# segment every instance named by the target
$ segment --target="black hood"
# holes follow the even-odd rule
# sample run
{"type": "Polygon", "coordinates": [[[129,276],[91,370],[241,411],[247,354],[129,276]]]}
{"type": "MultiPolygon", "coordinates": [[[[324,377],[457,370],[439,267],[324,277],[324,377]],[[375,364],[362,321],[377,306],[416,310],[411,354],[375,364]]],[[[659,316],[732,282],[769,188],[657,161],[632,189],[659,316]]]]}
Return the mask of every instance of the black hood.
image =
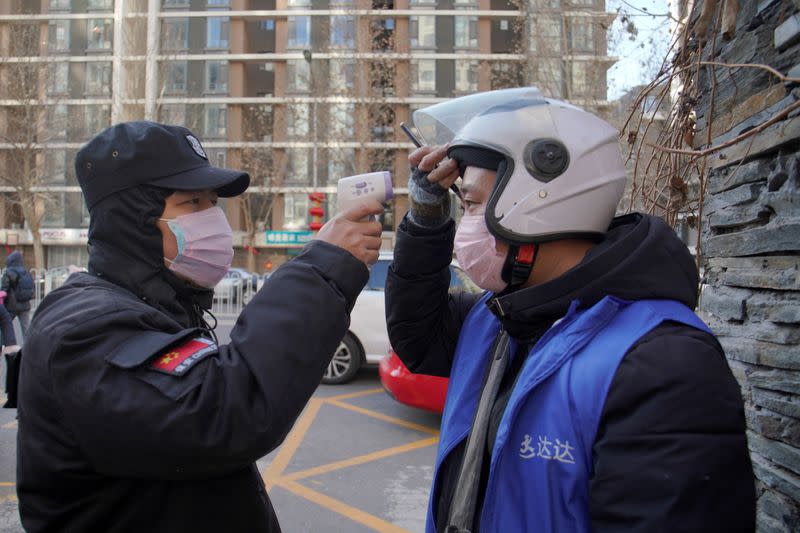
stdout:
{"type": "Polygon", "coordinates": [[[162,234],[155,223],[163,212],[166,197],[173,191],[163,188],[144,185],[109,195],[92,207],[88,238],[90,247],[89,272],[126,289],[150,305],[168,314],[185,326],[202,326],[202,311],[210,308],[214,290],[198,288],[178,278],[164,266],[162,234]]]}
{"type": "Polygon", "coordinates": [[[7,256],[6,261],[6,265],[9,267],[24,267],[22,254],[18,251],[13,251],[7,256]]]}
{"type": "Polygon", "coordinates": [[[543,284],[500,295],[496,298],[502,310],[502,323],[512,336],[522,339],[534,324],[547,320],[552,321],[564,315],[572,301],[578,299],[582,308],[590,307],[606,296],[614,296],[625,300],[662,299],[676,300],[694,309],[697,303],[699,279],[695,262],[686,246],[666,223],[657,217],[635,213],[615,218],[602,242],[592,248],[578,265],[558,278],[543,284]]]}

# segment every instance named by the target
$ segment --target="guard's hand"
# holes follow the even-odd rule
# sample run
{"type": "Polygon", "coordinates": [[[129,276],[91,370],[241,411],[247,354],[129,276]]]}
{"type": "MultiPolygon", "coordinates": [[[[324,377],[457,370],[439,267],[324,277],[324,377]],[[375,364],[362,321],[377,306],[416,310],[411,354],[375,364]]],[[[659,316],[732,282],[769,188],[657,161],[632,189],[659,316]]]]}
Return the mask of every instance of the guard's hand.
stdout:
{"type": "MultiPolygon", "coordinates": [[[[445,156],[448,146],[423,146],[410,153],[408,158],[412,171],[411,180],[417,180],[421,177],[425,178],[429,184],[436,184],[443,190],[442,195],[459,177],[459,167],[456,161],[445,156]]],[[[439,193],[436,189],[432,189],[424,183],[418,183],[422,189],[432,192],[439,193]]]]}
{"type": "Polygon", "coordinates": [[[382,226],[378,220],[370,220],[370,215],[379,215],[384,211],[384,207],[376,200],[365,200],[364,202],[338,214],[323,225],[315,238],[345,249],[369,267],[378,260],[381,243],[382,226]]]}

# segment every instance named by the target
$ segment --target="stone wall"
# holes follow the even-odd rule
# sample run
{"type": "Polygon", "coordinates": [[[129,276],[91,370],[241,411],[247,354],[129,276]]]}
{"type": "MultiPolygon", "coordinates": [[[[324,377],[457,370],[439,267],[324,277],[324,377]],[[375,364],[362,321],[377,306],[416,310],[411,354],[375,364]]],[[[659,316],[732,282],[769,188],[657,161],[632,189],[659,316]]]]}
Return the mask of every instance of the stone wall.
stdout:
{"type": "MultiPolygon", "coordinates": [[[[733,371],[741,385],[746,407],[749,444],[757,481],[758,532],[800,532],[800,315],[800,152],[800,111],[788,115],[750,138],[710,155],[706,161],[708,170],[701,242],[705,272],[700,311],[721,341],[733,371]]],[[[784,83],[761,69],[742,67],[731,72],[725,68],[717,68],[713,77],[707,68],[699,79],[704,93],[697,106],[696,149],[723,143],[765,122],[799,100],[800,84],[784,83]]],[[[716,52],[705,59],[729,63],[756,63],[769,65],[783,74],[800,77],[800,16],[797,5],[789,0],[738,0],[740,8],[731,40],[724,40],[721,32],[708,37],[716,40],[716,52]]]]}

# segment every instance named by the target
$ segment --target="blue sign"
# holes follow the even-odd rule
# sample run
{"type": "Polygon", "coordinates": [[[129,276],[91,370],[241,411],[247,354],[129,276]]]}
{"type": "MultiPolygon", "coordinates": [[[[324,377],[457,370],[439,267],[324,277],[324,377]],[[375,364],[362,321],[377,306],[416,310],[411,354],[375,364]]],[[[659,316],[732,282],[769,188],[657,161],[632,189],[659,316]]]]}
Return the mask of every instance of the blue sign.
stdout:
{"type": "Polygon", "coordinates": [[[309,242],[314,234],[312,231],[272,231],[270,230],[265,232],[267,245],[303,245],[309,242]]]}

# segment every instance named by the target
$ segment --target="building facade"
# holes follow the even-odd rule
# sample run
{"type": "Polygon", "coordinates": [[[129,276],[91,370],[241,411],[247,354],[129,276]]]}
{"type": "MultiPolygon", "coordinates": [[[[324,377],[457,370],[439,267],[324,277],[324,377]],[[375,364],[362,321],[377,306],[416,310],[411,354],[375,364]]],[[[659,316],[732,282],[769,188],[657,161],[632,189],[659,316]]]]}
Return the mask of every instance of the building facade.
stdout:
{"type": "Polygon", "coordinates": [[[607,29],[614,16],[605,12],[605,0],[449,0],[442,2],[411,0],[8,0],[0,4],[0,114],[38,117],[37,127],[23,137],[9,130],[0,141],[3,232],[0,238],[8,247],[33,244],[32,230],[42,236],[43,266],[86,263],[86,230],[89,219],[72,169],[75,153],[93,134],[118,121],[145,119],[186,125],[202,138],[212,164],[246,168],[254,179],[245,197],[224,202],[236,235],[236,264],[260,271],[281,264],[308,238],[310,192],[323,193],[324,219],[335,213],[335,184],[340,177],[375,170],[392,170],[397,194],[382,220],[389,239],[406,210],[407,155],[412,146],[397,127],[416,109],[451,97],[490,89],[531,84],[540,86],[547,95],[606,112],[607,29]],[[9,80],[17,78],[16,69],[26,69],[31,87],[22,90],[9,80]],[[23,180],[15,174],[28,165],[32,169],[23,180]]]}

